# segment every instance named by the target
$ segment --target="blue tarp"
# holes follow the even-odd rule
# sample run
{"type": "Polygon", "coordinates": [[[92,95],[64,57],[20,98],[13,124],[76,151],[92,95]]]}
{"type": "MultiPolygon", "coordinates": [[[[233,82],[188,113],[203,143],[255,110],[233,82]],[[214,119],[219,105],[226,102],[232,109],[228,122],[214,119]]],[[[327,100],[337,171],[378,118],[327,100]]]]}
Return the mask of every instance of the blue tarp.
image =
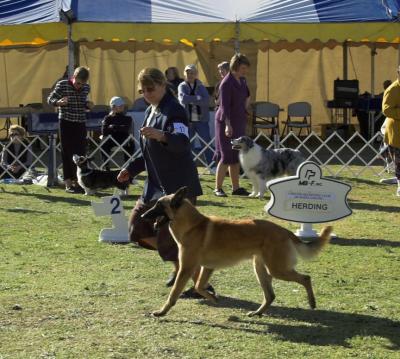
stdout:
{"type": "Polygon", "coordinates": [[[78,21],[89,22],[115,22],[160,23],[231,22],[239,21],[244,22],[272,23],[276,22],[283,23],[309,23],[364,22],[388,22],[396,20],[400,7],[400,0],[245,0],[189,0],[185,1],[175,0],[73,0],[73,7],[78,21]]]}
{"type": "Polygon", "coordinates": [[[118,22],[141,23],[196,23],[233,22],[237,21],[244,22],[273,23],[311,23],[342,22],[388,22],[396,20],[400,7],[400,0],[248,0],[244,2],[240,0],[137,0],[0,0],[0,24],[30,24],[56,22],[60,21],[60,10],[72,9],[78,21],[89,22],[118,22]]]}
{"type": "Polygon", "coordinates": [[[71,5],[71,0],[0,0],[0,25],[32,24],[36,24],[58,22],[60,21],[60,10],[69,10],[71,5]]]}

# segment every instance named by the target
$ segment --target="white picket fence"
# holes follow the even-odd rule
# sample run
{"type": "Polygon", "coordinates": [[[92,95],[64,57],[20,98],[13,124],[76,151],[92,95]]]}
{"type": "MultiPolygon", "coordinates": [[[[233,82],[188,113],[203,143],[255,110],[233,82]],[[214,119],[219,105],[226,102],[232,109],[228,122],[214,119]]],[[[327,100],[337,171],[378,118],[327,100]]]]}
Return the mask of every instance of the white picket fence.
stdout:
{"type": "MultiPolygon", "coordinates": [[[[335,131],[325,139],[313,132],[306,137],[298,137],[294,132],[290,132],[286,137],[272,139],[264,133],[258,133],[255,139],[260,145],[269,148],[277,148],[286,147],[298,149],[304,154],[306,158],[319,164],[327,176],[338,177],[345,174],[355,178],[367,173],[372,177],[383,177],[391,168],[380,156],[379,149],[382,138],[381,133],[376,133],[370,140],[366,140],[357,132],[353,133],[349,138],[345,139],[335,131]]],[[[54,134],[47,136],[35,136],[29,137],[29,144],[25,146],[17,159],[17,163],[23,165],[18,159],[28,150],[32,155],[32,164],[26,170],[30,173],[37,173],[48,174],[48,185],[54,185],[61,171],[61,147],[54,134]]],[[[92,137],[88,137],[88,155],[94,158],[94,167],[103,169],[106,165],[112,168],[120,168],[125,165],[122,154],[126,153],[131,159],[141,155],[139,143],[132,135],[124,143],[120,144],[116,142],[113,151],[104,163],[101,154],[104,150],[100,146],[107,138],[102,142],[92,137]],[[135,151],[132,157],[124,148],[128,141],[135,141],[135,151]]],[[[214,152],[214,138],[208,144],[196,134],[190,141],[203,148],[192,152],[199,169],[199,174],[202,175],[210,172],[210,167],[215,164],[207,164],[203,155],[207,148],[214,152]]],[[[2,142],[0,146],[0,151],[9,151],[9,143],[2,142]]],[[[0,177],[4,177],[6,173],[13,175],[6,170],[0,177]]]]}

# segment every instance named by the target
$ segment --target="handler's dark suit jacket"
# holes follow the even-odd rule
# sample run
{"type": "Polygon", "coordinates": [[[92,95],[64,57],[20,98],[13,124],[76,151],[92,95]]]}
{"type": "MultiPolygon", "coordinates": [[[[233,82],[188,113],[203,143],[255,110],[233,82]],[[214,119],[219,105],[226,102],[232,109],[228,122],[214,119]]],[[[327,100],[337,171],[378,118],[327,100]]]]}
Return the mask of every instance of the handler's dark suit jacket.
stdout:
{"type": "Polygon", "coordinates": [[[167,140],[166,144],[155,140],[141,137],[140,144],[142,152],[142,156],[133,160],[126,168],[132,177],[147,169],[148,176],[143,191],[142,198],[145,203],[156,200],[164,195],[173,193],[181,187],[188,186],[188,198],[199,196],[203,193],[200,184],[196,167],[191,154],[191,149],[188,131],[188,118],[185,110],[179,103],[176,98],[167,91],[160,103],[156,113],[147,125],[147,120],[151,113],[151,107],[147,108],[143,125],[155,128],[163,131],[167,140]],[[166,193],[162,193],[164,188],[166,193]]]}

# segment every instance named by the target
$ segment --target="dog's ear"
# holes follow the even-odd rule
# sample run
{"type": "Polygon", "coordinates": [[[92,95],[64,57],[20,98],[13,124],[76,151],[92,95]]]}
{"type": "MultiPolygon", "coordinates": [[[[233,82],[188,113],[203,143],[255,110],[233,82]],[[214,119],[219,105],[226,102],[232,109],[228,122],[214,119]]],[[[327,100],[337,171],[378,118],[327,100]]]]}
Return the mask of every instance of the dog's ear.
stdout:
{"type": "Polygon", "coordinates": [[[254,145],[254,141],[249,137],[245,136],[244,138],[247,146],[249,147],[247,148],[252,148],[254,145]]]}
{"type": "Polygon", "coordinates": [[[175,209],[180,207],[183,201],[187,194],[188,190],[189,189],[185,186],[186,187],[182,187],[176,191],[176,192],[173,196],[170,203],[171,208],[175,208],[175,209]]]}

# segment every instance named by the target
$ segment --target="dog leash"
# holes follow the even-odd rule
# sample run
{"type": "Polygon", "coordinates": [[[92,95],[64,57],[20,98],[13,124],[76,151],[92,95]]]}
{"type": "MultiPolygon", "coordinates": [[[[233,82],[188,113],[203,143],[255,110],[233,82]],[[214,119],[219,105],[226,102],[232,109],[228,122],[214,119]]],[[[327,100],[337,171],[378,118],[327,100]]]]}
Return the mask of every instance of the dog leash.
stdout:
{"type": "Polygon", "coordinates": [[[81,177],[91,175],[89,174],[93,173],[93,170],[90,170],[90,171],[83,173],[81,171],[81,177]]]}
{"type": "MultiPolygon", "coordinates": [[[[164,186],[162,184],[157,170],[152,159],[152,157],[145,141],[144,146],[144,150],[146,151],[155,174],[155,176],[160,187],[162,191],[163,195],[167,195],[167,191],[166,193],[164,186]]],[[[145,139],[146,141],[148,140],[146,139],[145,139]]]]}

